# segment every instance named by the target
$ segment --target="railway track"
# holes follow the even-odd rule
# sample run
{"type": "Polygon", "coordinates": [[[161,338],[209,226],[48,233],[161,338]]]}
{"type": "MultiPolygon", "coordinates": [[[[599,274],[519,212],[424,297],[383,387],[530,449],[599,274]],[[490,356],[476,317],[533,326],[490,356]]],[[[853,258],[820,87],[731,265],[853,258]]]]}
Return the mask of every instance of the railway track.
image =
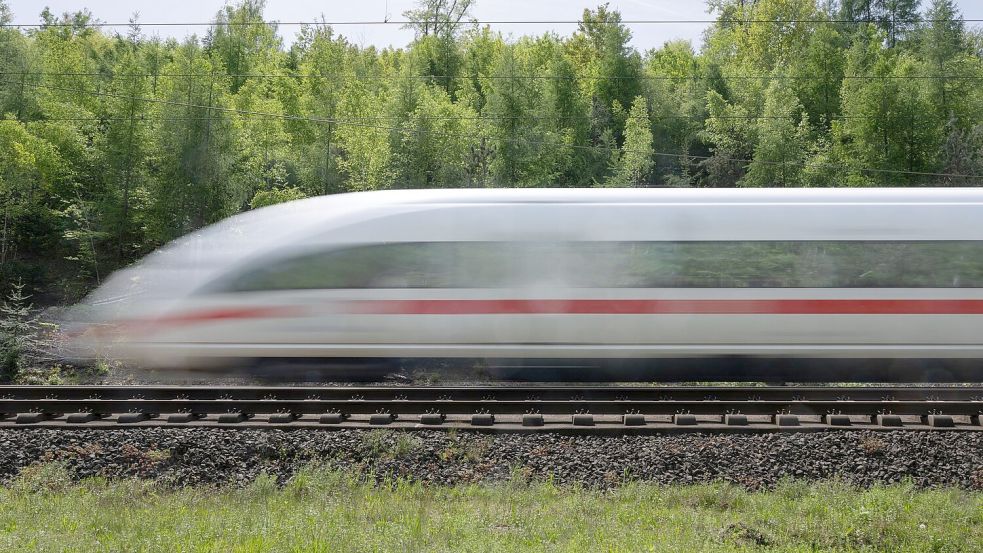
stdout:
{"type": "Polygon", "coordinates": [[[983,387],[612,387],[568,386],[478,387],[346,387],[61,386],[0,386],[0,427],[103,428],[158,426],[219,426],[231,428],[342,428],[361,427],[426,428],[464,428],[495,431],[561,431],[606,432],[688,430],[724,431],[821,430],[839,428],[983,430],[983,387]]]}
{"type": "Polygon", "coordinates": [[[592,387],[588,386],[456,387],[252,387],[118,386],[0,386],[0,427],[89,428],[215,426],[234,428],[320,428],[383,427],[424,429],[459,428],[493,431],[663,432],[669,430],[736,431],[817,430],[853,428],[983,430],[983,387],[592,387]]]}

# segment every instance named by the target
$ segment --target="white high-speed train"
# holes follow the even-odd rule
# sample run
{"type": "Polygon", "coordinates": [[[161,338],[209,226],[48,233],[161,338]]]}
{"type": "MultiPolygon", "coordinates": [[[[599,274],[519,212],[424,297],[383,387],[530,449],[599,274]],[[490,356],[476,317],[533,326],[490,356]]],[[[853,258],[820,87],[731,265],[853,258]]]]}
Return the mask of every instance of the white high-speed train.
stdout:
{"type": "Polygon", "coordinates": [[[611,368],[627,368],[650,380],[767,379],[983,380],[983,190],[977,189],[492,189],[379,191],[310,198],[244,213],[184,237],[112,277],[79,307],[90,325],[78,341],[149,367],[205,368],[290,360],[358,367],[351,361],[433,358],[483,359],[519,368],[563,367],[588,380],[611,368]]]}

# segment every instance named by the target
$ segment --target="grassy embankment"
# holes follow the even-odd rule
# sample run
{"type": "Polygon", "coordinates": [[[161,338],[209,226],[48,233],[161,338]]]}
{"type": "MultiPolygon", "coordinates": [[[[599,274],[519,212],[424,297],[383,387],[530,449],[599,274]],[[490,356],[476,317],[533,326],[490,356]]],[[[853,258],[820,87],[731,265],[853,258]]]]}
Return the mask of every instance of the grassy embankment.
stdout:
{"type": "Polygon", "coordinates": [[[860,491],[840,484],[788,483],[771,492],[748,492],[725,484],[669,487],[633,483],[611,491],[584,490],[516,480],[492,486],[434,487],[400,482],[375,486],[342,474],[313,470],[303,472],[282,488],[262,477],[246,489],[200,489],[165,490],[150,482],[89,480],[75,484],[59,466],[34,467],[0,492],[0,551],[415,551],[489,551],[508,550],[619,551],[983,551],[983,495],[956,490],[919,491],[904,485],[860,491]]]}

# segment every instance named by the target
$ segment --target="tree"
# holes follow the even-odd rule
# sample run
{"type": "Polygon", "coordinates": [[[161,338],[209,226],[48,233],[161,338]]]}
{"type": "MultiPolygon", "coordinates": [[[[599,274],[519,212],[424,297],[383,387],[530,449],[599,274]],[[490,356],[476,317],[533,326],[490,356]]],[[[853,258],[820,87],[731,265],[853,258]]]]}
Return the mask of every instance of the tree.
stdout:
{"type": "Polygon", "coordinates": [[[799,59],[790,64],[788,72],[792,78],[790,82],[795,88],[795,93],[809,117],[811,125],[829,127],[834,119],[840,114],[841,107],[840,88],[844,77],[845,55],[847,43],[844,37],[831,24],[821,24],[809,36],[799,59]]]}
{"type": "MultiPolygon", "coordinates": [[[[526,39],[505,47],[493,70],[493,77],[488,86],[488,98],[484,113],[490,123],[486,126],[493,154],[489,167],[489,186],[556,186],[562,175],[574,168],[573,153],[575,141],[586,136],[587,113],[578,99],[567,90],[557,89],[572,76],[572,69],[564,58],[562,48],[553,37],[547,36],[537,40],[526,39]],[[552,79],[528,79],[527,75],[551,75],[552,79]]],[[[587,180],[590,175],[580,175],[581,179],[587,180]]]]}
{"type": "Polygon", "coordinates": [[[932,82],[932,94],[940,116],[946,118],[969,115],[960,106],[971,94],[970,88],[975,86],[970,79],[962,78],[952,79],[950,75],[964,76],[968,77],[979,73],[978,59],[973,59],[967,55],[967,48],[963,18],[956,8],[952,0],[933,0],[926,16],[928,23],[921,36],[921,53],[926,63],[928,71],[936,77],[932,82]]]}
{"type": "Polygon", "coordinates": [[[32,361],[32,354],[36,353],[36,344],[39,322],[32,312],[33,306],[27,303],[31,295],[24,294],[24,285],[19,281],[11,286],[13,287],[0,305],[0,382],[8,384],[14,381],[20,371],[32,361]]]}
{"type": "Polygon", "coordinates": [[[329,26],[304,26],[294,47],[299,73],[310,76],[299,81],[300,89],[296,91],[296,98],[284,104],[285,112],[297,119],[287,122],[286,128],[292,135],[291,141],[297,146],[297,161],[301,187],[308,195],[337,193],[343,190],[342,175],[337,164],[340,148],[337,137],[338,126],[334,121],[338,116],[345,83],[354,76],[355,50],[343,37],[335,35],[329,26]],[[309,116],[315,117],[319,121],[307,121],[309,116]]]}
{"type": "Polygon", "coordinates": [[[223,92],[230,86],[228,79],[218,72],[212,60],[207,57],[196,40],[190,39],[176,49],[173,60],[165,66],[164,73],[171,75],[160,79],[158,86],[161,102],[155,103],[154,116],[159,122],[155,134],[155,153],[159,156],[153,177],[148,182],[150,201],[147,224],[148,238],[152,244],[162,243],[238,211],[248,199],[247,192],[229,175],[233,164],[232,149],[233,126],[223,92]]]}
{"type": "MultiPolygon", "coordinates": [[[[621,14],[605,4],[594,10],[585,9],[577,30],[567,43],[566,48],[577,70],[581,90],[587,105],[590,106],[591,142],[598,145],[605,130],[609,130],[618,144],[622,141],[626,114],[623,110],[619,113],[614,110],[615,102],[622,106],[630,106],[636,96],[642,93],[641,79],[642,69],[641,57],[630,45],[631,31],[622,21],[621,14]]],[[[602,165],[601,170],[607,169],[602,165]]]]}
{"type": "MultiPolygon", "coordinates": [[[[27,117],[36,109],[31,102],[34,90],[32,85],[37,84],[37,77],[33,75],[37,61],[28,38],[17,29],[10,27],[0,27],[0,80],[0,114],[13,113],[19,118],[27,117]]],[[[5,2],[0,1],[0,24],[7,25],[12,22],[12,15],[5,2]]]]}
{"type": "Polygon", "coordinates": [[[887,33],[888,47],[895,47],[899,40],[905,39],[918,24],[920,0],[878,0],[877,4],[879,8],[878,24],[887,33]]]}
{"type": "Polygon", "coordinates": [[[711,56],[723,61],[728,57],[736,66],[762,73],[769,73],[780,64],[790,63],[797,58],[822,17],[814,0],[758,0],[751,2],[740,0],[713,0],[709,2],[711,13],[718,13],[718,20],[710,30],[707,39],[707,47],[711,56]]]}
{"type": "Polygon", "coordinates": [[[707,96],[707,117],[702,137],[708,144],[713,155],[699,163],[705,175],[701,183],[715,187],[734,187],[745,174],[745,161],[752,156],[753,147],[757,140],[757,128],[753,118],[743,106],[729,103],[717,91],[710,91],[707,96]]]}
{"type": "Polygon", "coordinates": [[[626,124],[624,144],[614,164],[613,173],[606,182],[606,186],[639,186],[647,184],[653,167],[653,138],[646,101],[643,96],[637,96],[632,103],[626,124]]]}
{"type": "MultiPolygon", "coordinates": [[[[708,0],[715,19],[699,51],[685,41],[672,41],[641,56],[631,45],[631,29],[608,3],[586,11],[571,37],[552,33],[508,38],[472,20],[473,0],[418,0],[405,15],[415,33],[410,45],[379,49],[350,41],[323,22],[304,26],[288,48],[264,17],[265,0],[237,0],[222,8],[204,39],[147,39],[136,20],[119,32],[95,25],[89,11],[57,15],[44,9],[38,28],[0,27],[0,295],[20,277],[39,302],[69,301],[84,293],[101,277],[171,239],[238,212],[304,196],[401,187],[490,186],[642,186],[656,183],[689,186],[977,185],[981,179],[979,123],[983,118],[983,32],[966,26],[954,0],[932,0],[919,22],[918,0],[708,0]],[[939,177],[917,174],[940,172],[967,176],[939,177]]],[[[0,23],[16,20],[0,0],[0,23]]]]}
{"type": "Polygon", "coordinates": [[[151,137],[149,124],[147,120],[151,103],[145,100],[151,94],[149,79],[141,75],[144,70],[142,63],[132,52],[125,52],[114,68],[116,76],[111,83],[104,107],[107,124],[105,130],[96,138],[97,162],[103,169],[99,172],[103,178],[101,197],[95,200],[100,203],[101,223],[115,239],[116,263],[122,264],[142,249],[143,237],[134,233],[138,228],[137,220],[143,216],[145,193],[145,173],[150,154],[151,137]]]}
{"type": "Polygon", "coordinates": [[[838,127],[836,138],[844,151],[843,158],[858,166],[889,171],[882,181],[894,184],[910,184],[917,181],[911,176],[899,175],[890,171],[931,172],[937,168],[943,129],[945,122],[938,117],[924,86],[916,76],[923,70],[918,61],[906,53],[899,53],[884,47],[879,33],[868,29],[865,35],[856,39],[847,57],[846,75],[868,75],[870,78],[845,80],[841,92],[843,107],[843,123],[838,127]]]}
{"type": "Polygon", "coordinates": [[[700,59],[689,42],[681,41],[672,41],[664,44],[662,48],[647,52],[645,70],[646,96],[651,107],[653,150],[672,155],[656,157],[653,172],[662,172],[668,177],[689,181],[691,168],[687,156],[694,148],[703,153],[700,135],[703,129],[703,122],[706,117],[707,92],[710,85],[700,59]]]}
{"type": "Polygon", "coordinates": [[[414,29],[417,37],[411,47],[411,56],[418,75],[431,77],[433,83],[441,84],[445,91],[453,97],[456,89],[455,78],[460,68],[462,61],[457,39],[474,4],[474,0],[417,0],[417,8],[403,13],[404,17],[411,22],[404,27],[414,29]]]}
{"type": "Polygon", "coordinates": [[[502,54],[504,42],[500,36],[492,33],[491,29],[486,26],[480,30],[471,32],[465,35],[464,39],[460,79],[456,96],[458,101],[466,103],[474,112],[481,113],[487,101],[488,90],[491,84],[489,80],[496,62],[502,54]]]}
{"type": "Polygon", "coordinates": [[[911,32],[917,25],[919,18],[919,10],[920,0],[841,0],[840,18],[849,21],[857,23],[873,23],[885,34],[887,47],[893,48],[911,32]]]}
{"type": "Polygon", "coordinates": [[[55,145],[33,134],[26,125],[11,118],[0,120],[0,211],[0,282],[0,294],[7,293],[9,284],[23,278],[40,285],[28,262],[58,251],[59,238],[62,228],[57,209],[59,203],[58,186],[65,178],[67,171],[66,162],[55,145]]]}
{"type": "Polygon", "coordinates": [[[746,175],[739,183],[743,186],[760,187],[783,186],[797,186],[801,184],[801,174],[807,153],[810,130],[807,116],[801,104],[791,88],[782,79],[774,79],[766,91],[764,114],[758,123],[757,142],[754,149],[754,154],[746,175]]]}
{"type": "MultiPolygon", "coordinates": [[[[943,173],[955,175],[983,175],[983,124],[977,124],[967,130],[962,130],[951,122],[947,127],[946,139],[944,145],[944,158],[943,173]]],[[[943,184],[950,186],[978,186],[983,185],[983,178],[975,177],[950,177],[943,177],[943,184]]]]}
{"type": "Polygon", "coordinates": [[[266,0],[237,0],[237,4],[230,4],[223,7],[216,16],[215,23],[205,40],[206,52],[214,54],[224,68],[230,79],[230,91],[235,92],[249,80],[248,75],[253,72],[261,73],[277,65],[277,59],[282,56],[280,39],[276,35],[276,26],[265,22],[263,16],[266,0]]]}
{"type": "Polygon", "coordinates": [[[31,295],[24,293],[25,285],[19,281],[11,285],[11,290],[0,303],[0,382],[7,384],[14,382],[25,384],[52,384],[52,378],[37,378],[38,371],[60,360],[60,356],[54,351],[57,345],[56,325],[42,321],[30,301],[31,295]]]}
{"type": "Polygon", "coordinates": [[[470,11],[474,5],[474,0],[417,0],[417,8],[405,11],[402,15],[410,22],[404,27],[413,29],[419,37],[433,36],[454,38],[463,26],[462,21],[469,17],[470,11]]]}
{"type": "Polygon", "coordinates": [[[384,189],[392,186],[395,176],[392,164],[392,145],[390,141],[390,130],[384,125],[373,124],[370,120],[377,114],[385,112],[385,93],[372,91],[365,80],[347,81],[338,110],[340,118],[354,121],[369,120],[363,124],[357,122],[339,126],[338,139],[342,153],[338,161],[338,166],[345,179],[345,189],[349,191],[384,189]]]}
{"type": "Polygon", "coordinates": [[[475,186],[475,175],[469,172],[469,155],[472,144],[477,140],[478,126],[475,113],[465,105],[453,103],[448,95],[441,88],[427,87],[422,93],[418,104],[403,127],[398,148],[395,157],[398,175],[396,182],[400,188],[429,188],[475,186]]]}

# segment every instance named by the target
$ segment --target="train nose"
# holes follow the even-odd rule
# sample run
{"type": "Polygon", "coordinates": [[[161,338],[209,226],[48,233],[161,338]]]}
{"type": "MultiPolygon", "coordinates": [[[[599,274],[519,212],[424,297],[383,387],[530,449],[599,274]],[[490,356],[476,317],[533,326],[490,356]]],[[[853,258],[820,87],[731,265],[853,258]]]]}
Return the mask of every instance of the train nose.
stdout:
{"type": "Polygon", "coordinates": [[[108,354],[109,344],[113,341],[111,337],[118,336],[118,329],[115,325],[103,323],[81,322],[71,322],[61,325],[59,330],[62,337],[63,349],[62,357],[67,361],[79,363],[95,359],[105,358],[108,354]]]}

